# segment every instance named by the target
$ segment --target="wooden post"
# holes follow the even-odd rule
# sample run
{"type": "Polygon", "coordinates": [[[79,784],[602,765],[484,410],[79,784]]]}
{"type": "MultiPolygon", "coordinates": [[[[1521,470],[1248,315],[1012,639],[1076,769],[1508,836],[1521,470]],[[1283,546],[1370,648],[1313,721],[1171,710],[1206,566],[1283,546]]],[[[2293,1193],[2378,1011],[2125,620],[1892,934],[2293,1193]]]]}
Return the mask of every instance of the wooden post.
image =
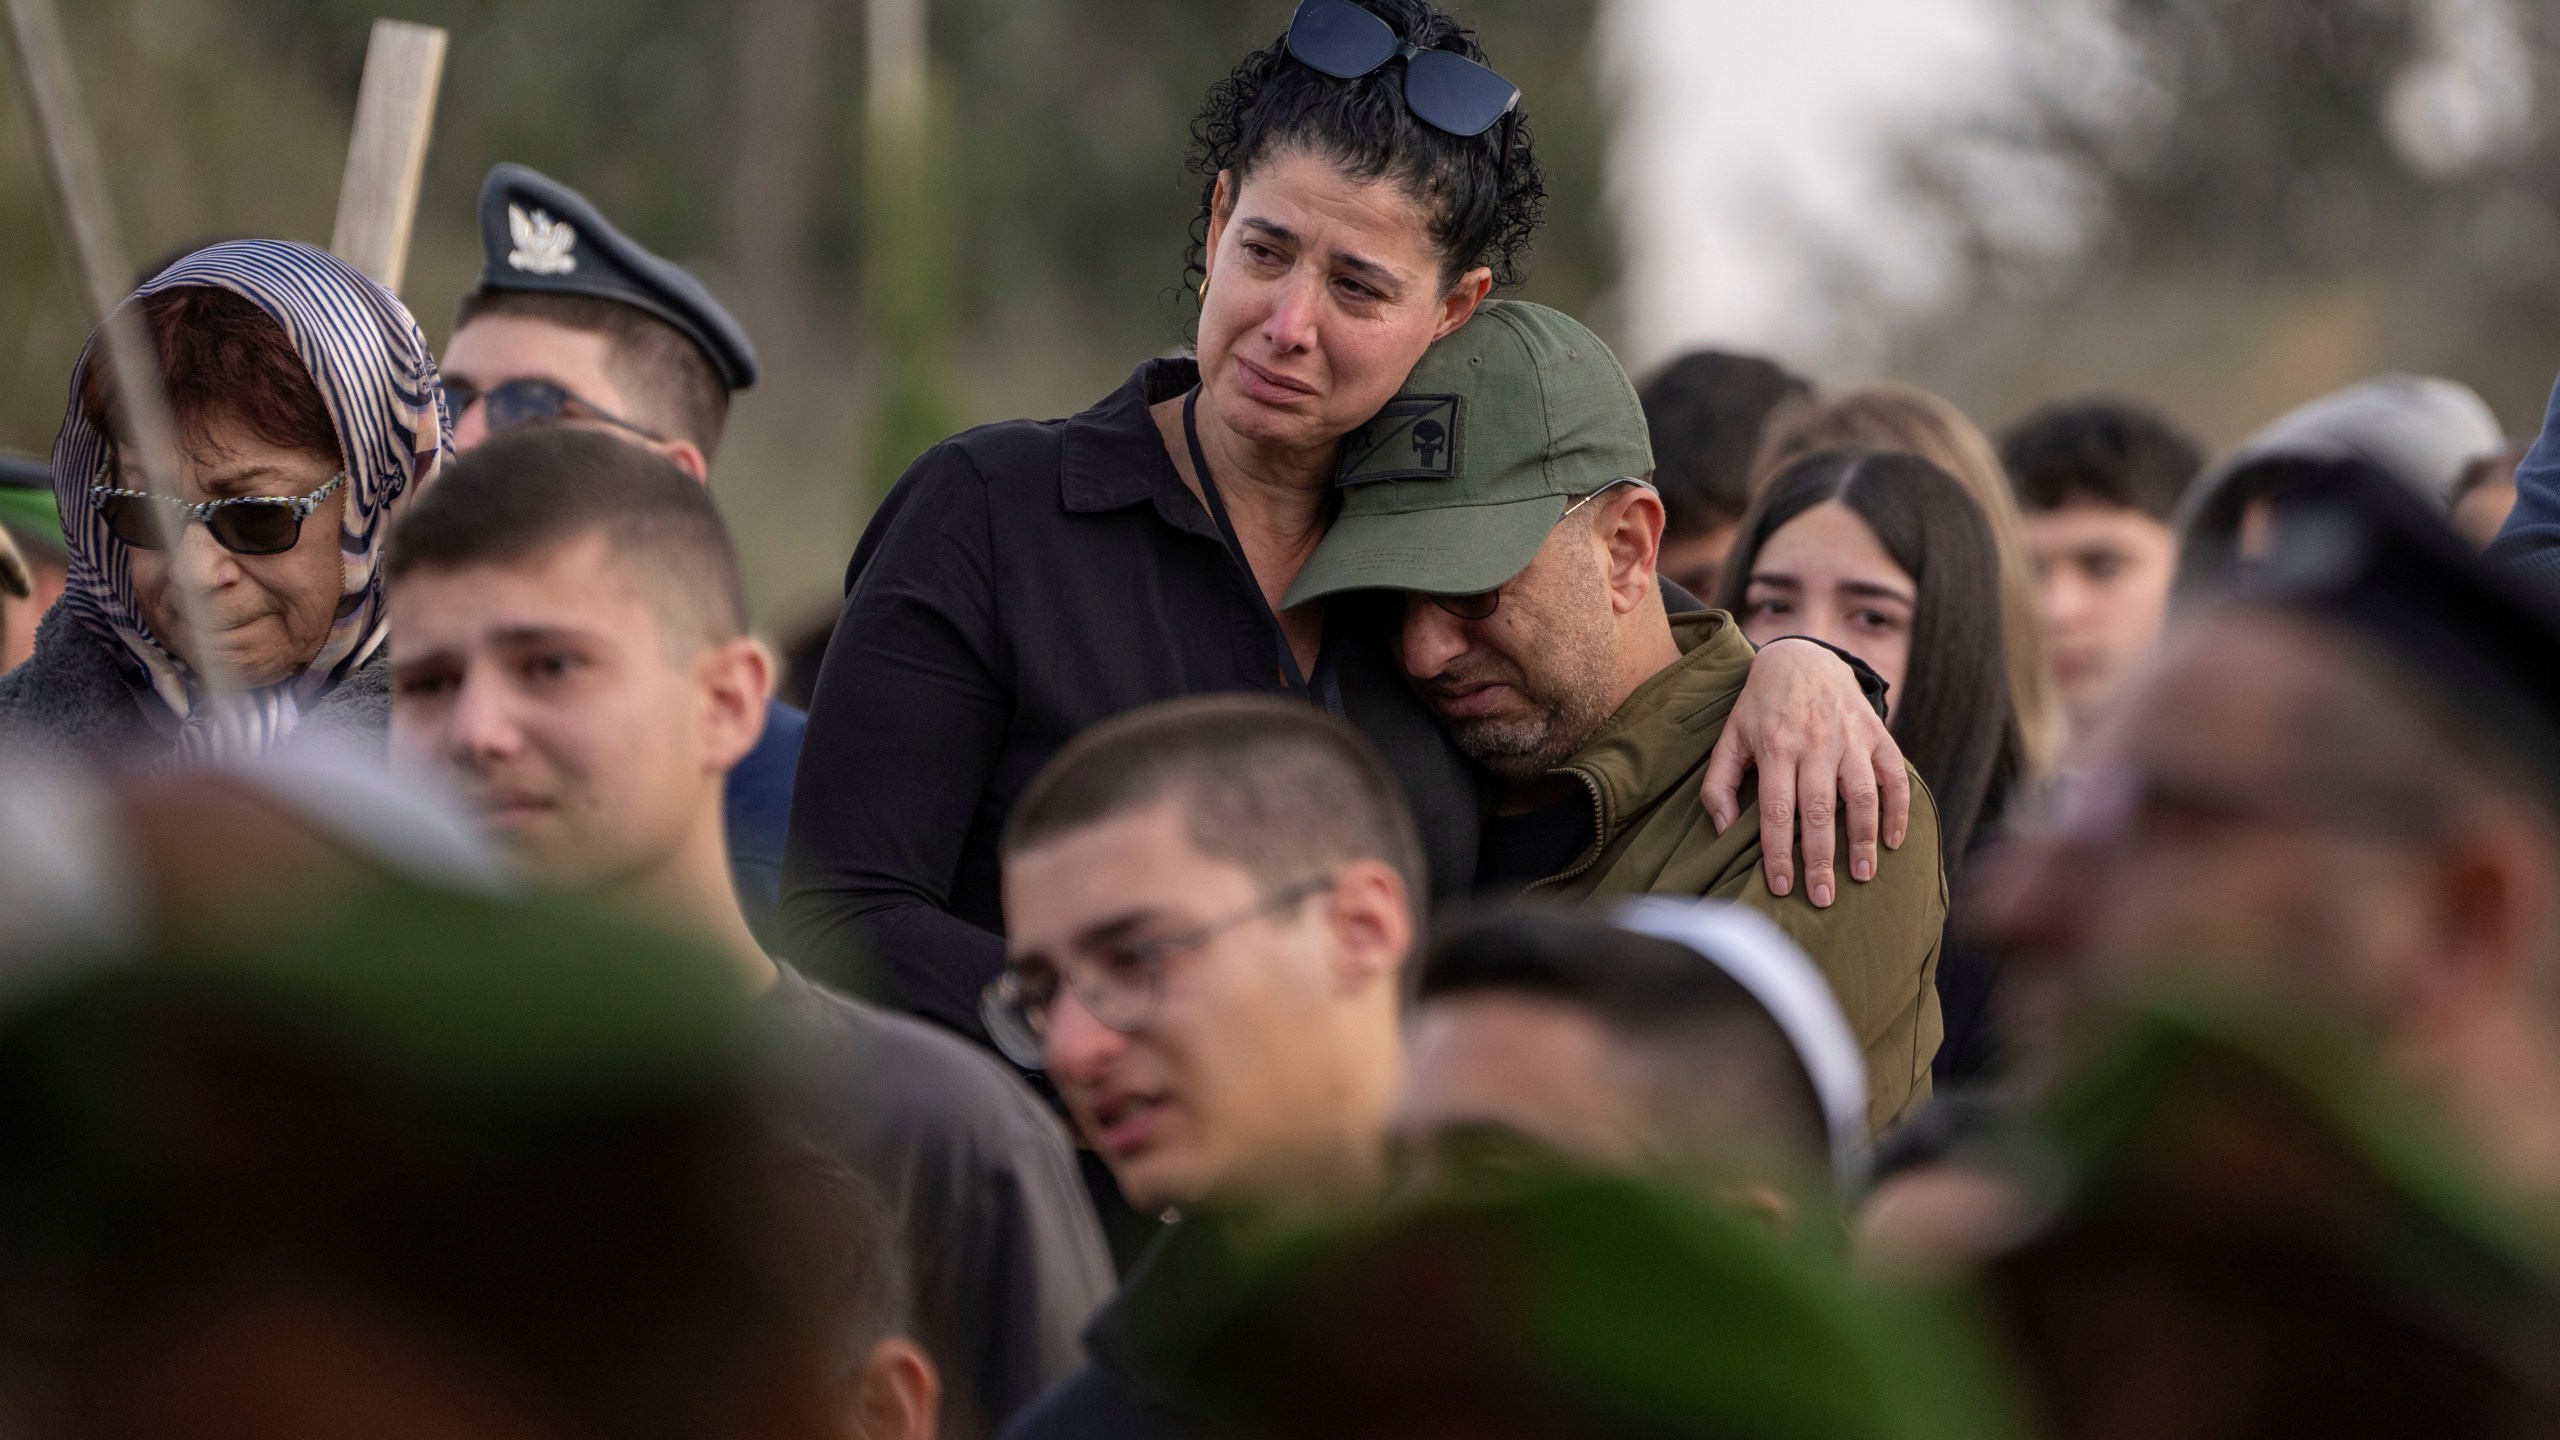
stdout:
{"type": "Polygon", "coordinates": [[[868,0],[867,177],[865,291],[879,383],[869,436],[868,498],[877,502],[917,455],[958,428],[945,359],[954,306],[953,250],[948,194],[938,157],[942,131],[930,64],[927,0],[868,0]]]}
{"type": "MultiPolygon", "coordinates": [[[[115,438],[124,460],[140,460],[141,475],[123,465],[119,482],[175,499],[178,485],[177,432],[151,343],[135,311],[122,307],[133,271],[105,184],[103,164],[80,101],[76,78],[52,0],[6,0],[17,73],[29,107],[38,146],[92,311],[101,320],[99,339],[119,397],[124,434],[115,438]]],[[[198,643],[189,646],[208,705],[218,705],[233,691],[230,675],[204,639],[212,633],[202,617],[202,599],[184,584],[171,586],[181,622],[198,643]]],[[[173,506],[151,505],[164,549],[174,549],[182,538],[186,521],[173,506]]]]}
{"type": "Polygon", "coordinates": [[[404,273],[423,167],[431,133],[448,36],[442,29],[382,18],[372,27],[330,250],[387,288],[398,293],[404,273]]]}

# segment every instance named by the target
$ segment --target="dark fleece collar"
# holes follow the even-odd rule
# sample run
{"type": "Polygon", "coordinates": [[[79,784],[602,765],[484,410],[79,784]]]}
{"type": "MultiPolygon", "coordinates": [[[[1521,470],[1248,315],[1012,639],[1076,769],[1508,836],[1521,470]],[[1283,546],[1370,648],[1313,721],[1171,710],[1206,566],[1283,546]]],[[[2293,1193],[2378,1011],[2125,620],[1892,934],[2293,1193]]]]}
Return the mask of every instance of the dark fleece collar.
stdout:
{"type": "MultiPolygon", "coordinates": [[[[153,732],[107,644],[78,625],[59,605],[40,624],[32,656],[0,678],[0,750],[42,759],[102,762],[129,751],[153,749],[167,744],[153,732]]],[[[379,752],[386,742],[390,701],[387,648],[350,674],[302,716],[289,743],[321,739],[379,752]]]]}

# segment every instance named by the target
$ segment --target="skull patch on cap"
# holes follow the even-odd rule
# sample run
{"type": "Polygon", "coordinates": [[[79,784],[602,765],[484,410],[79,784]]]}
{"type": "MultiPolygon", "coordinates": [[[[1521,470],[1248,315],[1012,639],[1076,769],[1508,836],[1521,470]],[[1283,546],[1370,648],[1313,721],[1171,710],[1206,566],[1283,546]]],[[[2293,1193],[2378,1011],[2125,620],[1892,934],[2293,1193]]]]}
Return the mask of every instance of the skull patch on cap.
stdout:
{"type": "Polygon", "coordinates": [[[1376,416],[1346,438],[1335,482],[1341,486],[1410,479],[1453,479],[1460,471],[1464,432],[1462,396],[1448,395],[1402,395],[1389,402],[1376,416]]]}

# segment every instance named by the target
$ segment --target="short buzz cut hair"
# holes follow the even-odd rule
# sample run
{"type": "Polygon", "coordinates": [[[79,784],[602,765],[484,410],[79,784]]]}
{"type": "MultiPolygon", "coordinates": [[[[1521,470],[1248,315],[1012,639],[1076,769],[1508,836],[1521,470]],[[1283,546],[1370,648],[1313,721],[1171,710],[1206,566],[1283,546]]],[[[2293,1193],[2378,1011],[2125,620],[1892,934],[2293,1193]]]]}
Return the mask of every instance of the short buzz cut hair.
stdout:
{"type": "Polygon", "coordinates": [[[912,1286],[898,1218],[878,1189],[841,1159],[806,1144],[786,1143],[776,1146],[777,1183],[766,1199],[777,1208],[778,1233],[799,1245],[791,1277],[823,1343],[830,1378],[840,1383],[856,1379],[879,1342],[914,1333],[912,1286]]]}
{"type": "Polygon", "coordinates": [[[2185,493],[2205,462],[2201,447],[2156,411],[2126,402],[2098,399],[2051,406],[2029,415],[2001,437],[2000,452],[2022,511],[2047,512],[2081,503],[2136,511],[2170,524],[2185,493]]]}
{"type": "Polygon", "coordinates": [[[602,432],[574,427],[530,427],[502,434],[455,461],[420,492],[392,533],[385,561],[385,583],[394,585],[415,571],[518,565],[591,534],[601,534],[633,591],[658,614],[667,642],[685,652],[746,634],[748,611],[741,571],[728,530],[704,486],[655,449],[602,432]]]}
{"type": "Polygon", "coordinates": [[[1356,860],[1387,863],[1402,879],[1417,919],[1427,888],[1422,848],[1399,782],[1373,746],[1349,726],[1303,702],[1231,694],[1188,697],[1151,705],[1091,727],[1055,755],[1034,777],[1013,810],[1001,847],[1007,858],[1163,800],[1181,805],[1191,841],[1206,856],[1238,865],[1269,889],[1294,885],[1356,860]]]}
{"type": "Polygon", "coordinates": [[[689,439],[708,459],[716,455],[725,427],[731,395],[709,358],[695,341],[671,324],[635,306],[595,296],[483,288],[467,293],[459,304],[455,325],[457,331],[482,316],[510,316],[543,321],[605,338],[611,377],[644,408],[644,413],[619,417],[674,439],[689,439]]]}

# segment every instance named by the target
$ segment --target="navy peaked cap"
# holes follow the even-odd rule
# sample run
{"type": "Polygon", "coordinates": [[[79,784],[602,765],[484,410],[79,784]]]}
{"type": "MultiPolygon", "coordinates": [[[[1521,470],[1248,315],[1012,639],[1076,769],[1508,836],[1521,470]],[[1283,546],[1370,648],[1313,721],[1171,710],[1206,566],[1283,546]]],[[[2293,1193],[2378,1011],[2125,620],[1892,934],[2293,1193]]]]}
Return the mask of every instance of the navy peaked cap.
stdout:
{"type": "Polygon", "coordinates": [[[671,324],[702,349],[726,388],[734,392],[754,385],[760,371],[755,349],[743,328],[692,274],[628,239],[580,194],[525,166],[501,162],[486,177],[477,203],[485,263],[478,284],[483,291],[520,291],[589,296],[631,305],[671,324]]]}

